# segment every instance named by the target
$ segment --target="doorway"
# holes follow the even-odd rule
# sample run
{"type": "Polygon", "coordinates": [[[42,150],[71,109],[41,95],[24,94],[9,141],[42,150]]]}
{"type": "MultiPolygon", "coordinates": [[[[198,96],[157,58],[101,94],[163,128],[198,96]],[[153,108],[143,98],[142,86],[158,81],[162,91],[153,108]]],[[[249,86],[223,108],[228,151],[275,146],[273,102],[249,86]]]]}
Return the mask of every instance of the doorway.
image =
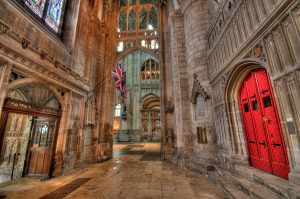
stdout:
{"type": "Polygon", "coordinates": [[[286,149],[283,137],[282,131],[275,102],[271,84],[270,83],[268,75],[265,69],[257,69],[250,72],[243,82],[240,89],[240,103],[242,111],[243,120],[249,153],[251,166],[272,174],[288,179],[289,167],[286,149]]]}
{"type": "Polygon", "coordinates": [[[61,110],[60,105],[56,97],[43,85],[30,85],[11,90],[8,94],[5,100],[1,117],[0,128],[0,183],[25,176],[34,176],[40,178],[46,178],[51,177],[52,169],[53,155],[55,151],[56,136],[61,115],[61,110]]]}

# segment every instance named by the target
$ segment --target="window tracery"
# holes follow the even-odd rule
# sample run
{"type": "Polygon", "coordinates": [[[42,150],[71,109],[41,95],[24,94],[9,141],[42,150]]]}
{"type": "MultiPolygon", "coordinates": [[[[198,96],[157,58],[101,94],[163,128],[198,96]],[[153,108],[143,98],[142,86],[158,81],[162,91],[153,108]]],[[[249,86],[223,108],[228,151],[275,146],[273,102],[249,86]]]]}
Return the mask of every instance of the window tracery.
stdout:
{"type": "Polygon", "coordinates": [[[160,73],[158,64],[155,60],[151,59],[148,59],[143,65],[141,69],[141,79],[144,80],[152,80],[159,79],[159,77],[160,73]]]}
{"type": "Polygon", "coordinates": [[[118,19],[117,38],[117,52],[122,52],[123,50],[137,46],[140,46],[156,52],[159,50],[158,17],[159,14],[155,0],[119,0],[120,7],[118,19]]]}

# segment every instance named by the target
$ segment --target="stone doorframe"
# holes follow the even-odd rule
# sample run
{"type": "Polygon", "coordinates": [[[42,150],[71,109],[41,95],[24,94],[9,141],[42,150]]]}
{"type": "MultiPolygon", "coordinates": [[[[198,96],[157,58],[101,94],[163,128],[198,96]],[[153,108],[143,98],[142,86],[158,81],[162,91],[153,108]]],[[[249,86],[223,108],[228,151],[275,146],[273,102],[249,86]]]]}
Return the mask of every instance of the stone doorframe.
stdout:
{"type": "Polygon", "coordinates": [[[16,80],[12,82],[9,82],[9,78],[12,71],[12,67],[10,63],[6,63],[0,66],[0,119],[1,121],[2,112],[5,99],[10,90],[29,85],[38,84],[42,85],[48,89],[56,98],[60,105],[61,109],[61,116],[59,122],[59,129],[55,132],[57,133],[56,138],[56,142],[54,145],[54,151],[51,169],[49,170],[51,171],[50,175],[54,176],[58,176],[62,174],[63,170],[63,152],[64,150],[67,125],[67,119],[69,110],[67,102],[68,94],[63,98],[54,86],[50,85],[45,82],[32,78],[27,78],[16,80]]]}
{"type": "MultiPolygon", "coordinates": [[[[226,84],[224,93],[225,101],[225,105],[229,130],[229,141],[227,141],[231,143],[231,154],[232,154],[230,158],[233,164],[237,164],[237,162],[250,166],[249,155],[246,138],[244,131],[244,128],[242,120],[242,114],[238,98],[241,85],[244,80],[251,70],[262,68],[266,69],[268,75],[271,77],[270,69],[267,64],[253,59],[244,59],[234,64],[233,68],[228,74],[226,80],[226,84]]],[[[293,155],[290,150],[289,150],[292,146],[290,142],[289,135],[283,130],[283,135],[285,143],[287,149],[287,153],[290,165],[294,164],[292,159],[293,155]]],[[[279,109],[278,104],[278,96],[274,87],[272,80],[271,81],[274,95],[278,110],[279,109]]],[[[278,111],[280,121],[282,117],[280,111],[278,111]]]]}

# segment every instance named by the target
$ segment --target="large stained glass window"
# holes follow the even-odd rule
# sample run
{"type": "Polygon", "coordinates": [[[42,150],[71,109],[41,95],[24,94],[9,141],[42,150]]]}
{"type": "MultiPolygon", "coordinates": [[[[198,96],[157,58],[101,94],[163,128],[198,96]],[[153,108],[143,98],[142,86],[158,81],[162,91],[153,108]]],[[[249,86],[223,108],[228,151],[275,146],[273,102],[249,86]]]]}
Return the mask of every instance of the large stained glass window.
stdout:
{"type": "Polygon", "coordinates": [[[64,9],[66,1],[67,0],[24,0],[26,6],[40,18],[53,30],[57,33],[60,33],[60,31],[63,19],[64,9]]]}
{"type": "Polygon", "coordinates": [[[119,19],[119,30],[120,32],[128,30],[127,29],[127,16],[126,12],[122,12],[121,14],[120,12],[119,19]]]}
{"type": "Polygon", "coordinates": [[[136,28],[136,15],[134,10],[132,10],[129,12],[128,19],[128,30],[135,30],[136,28]]]}
{"type": "Polygon", "coordinates": [[[140,20],[139,28],[142,29],[146,29],[148,24],[147,23],[147,11],[143,8],[140,12],[140,17],[139,22],[140,20]]]}
{"type": "Polygon", "coordinates": [[[156,9],[152,7],[149,13],[149,24],[152,25],[152,26],[155,30],[157,27],[157,11],[156,9]]]}
{"type": "Polygon", "coordinates": [[[50,26],[55,32],[58,32],[62,21],[63,9],[64,4],[64,0],[50,0],[45,20],[46,24],[50,26]]]}

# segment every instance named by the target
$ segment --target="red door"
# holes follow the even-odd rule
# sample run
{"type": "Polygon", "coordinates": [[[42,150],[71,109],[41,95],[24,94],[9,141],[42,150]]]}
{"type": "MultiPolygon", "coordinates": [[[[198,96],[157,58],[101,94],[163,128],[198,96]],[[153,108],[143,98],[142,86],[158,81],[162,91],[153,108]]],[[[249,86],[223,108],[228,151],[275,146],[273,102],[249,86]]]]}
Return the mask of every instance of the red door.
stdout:
{"type": "Polygon", "coordinates": [[[281,128],[271,86],[265,69],[258,69],[251,72],[245,79],[241,87],[240,94],[240,102],[243,115],[243,119],[247,140],[251,165],[254,167],[273,174],[288,179],[289,168],[286,150],[281,128]]]}

